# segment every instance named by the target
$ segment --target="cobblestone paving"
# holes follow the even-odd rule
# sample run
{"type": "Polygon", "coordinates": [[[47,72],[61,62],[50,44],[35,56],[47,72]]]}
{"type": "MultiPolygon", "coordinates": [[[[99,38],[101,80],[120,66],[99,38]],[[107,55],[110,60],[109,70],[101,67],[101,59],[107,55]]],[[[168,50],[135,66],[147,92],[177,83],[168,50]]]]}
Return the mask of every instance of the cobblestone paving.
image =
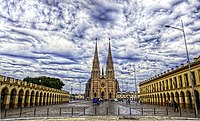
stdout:
{"type": "MultiPolygon", "coordinates": [[[[34,107],[22,108],[22,111],[20,108],[16,109],[11,109],[7,110],[5,118],[5,111],[1,109],[1,118],[5,120],[5,119],[28,118],[32,118],[30,117],[37,118],[48,118],[53,119],[49,117],[53,117],[55,118],[64,117],[78,117],[82,119],[81,117],[86,116],[98,117],[99,116],[119,116],[127,116],[125,117],[134,116],[155,116],[176,117],[195,117],[194,112],[193,110],[187,109],[181,109],[181,115],[179,110],[179,112],[175,112],[173,111],[173,107],[168,107],[163,106],[151,105],[144,104],[142,105],[132,102],[130,104],[126,104],[126,102],[109,102],[109,101],[102,103],[99,105],[94,105],[89,101],[81,101],[79,102],[74,102],[63,104],[44,106],[38,106],[34,107]],[[20,112],[21,110],[21,114],[20,116],[20,112]],[[167,112],[166,107],[168,110],[167,112]]],[[[200,114],[196,116],[200,118],[200,114]]]]}

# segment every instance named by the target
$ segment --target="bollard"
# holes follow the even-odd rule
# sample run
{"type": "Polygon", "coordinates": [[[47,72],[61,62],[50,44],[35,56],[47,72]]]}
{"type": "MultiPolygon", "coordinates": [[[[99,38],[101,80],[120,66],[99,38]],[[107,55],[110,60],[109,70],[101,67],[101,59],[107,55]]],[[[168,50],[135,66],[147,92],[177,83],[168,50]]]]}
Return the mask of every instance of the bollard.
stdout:
{"type": "Polygon", "coordinates": [[[131,106],[130,108],[130,116],[131,114],[131,106]]]}
{"type": "Polygon", "coordinates": [[[60,117],[61,115],[61,106],[60,108],[60,117]]]}
{"type": "Polygon", "coordinates": [[[120,110],[118,106],[118,115],[120,115],[120,110]]]}
{"type": "Polygon", "coordinates": [[[20,118],[22,114],[22,106],[20,109],[20,118]]]}
{"type": "Polygon", "coordinates": [[[154,115],[156,115],[156,111],[154,107],[154,115]]]}
{"type": "Polygon", "coordinates": [[[180,116],[182,116],[181,107],[180,109],[180,116]]]}
{"type": "Polygon", "coordinates": [[[49,116],[49,108],[47,108],[47,116],[49,116]]]}
{"type": "Polygon", "coordinates": [[[7,113],[7,109],[5,109],[4,118],[6,117],[7,113]]]}
{"type": "Polygon", "coordinates": [[[166,112],[168,116],[168,108],[166,108],[166,112]]]}
{"type": "Polygon", "coordinates": [[[36,108],[34,108],[34,117],[36,114],[36,108]]]}
{"type": "Polygon", "coordinates": [[[84,112],[83,112],[85,116],[85,106],[84,108],[84,112]]]}
{"type": "Polygon", "coordinates": [[[106,109],[106,113],[108,116],[108,106],[106,109]]]}
{"type": "Polygon", "coordinates": [[[72,111],[71,113],[73,117],[73,108],[73,106],[71,111],[72,111]]]}
{"type": "Polygon", "coordinates": [[[143,107],[141,107],[141,112],[143,116],[143,107]]]}
{"type": "Polygon", "coordinates": [[[96,114],[96,106],[95,108],[95,116],[96,114]]]}

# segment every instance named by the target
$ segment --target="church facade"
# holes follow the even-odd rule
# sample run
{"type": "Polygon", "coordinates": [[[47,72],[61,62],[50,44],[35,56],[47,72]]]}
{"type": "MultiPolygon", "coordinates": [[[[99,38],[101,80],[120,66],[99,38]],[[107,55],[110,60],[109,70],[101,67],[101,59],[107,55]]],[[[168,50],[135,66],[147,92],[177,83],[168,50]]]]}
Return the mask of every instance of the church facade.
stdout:
{"type": "Polygon", "coordinates": [[[91,74],[91,78],[88,81],[86,85],[86,90],[85,94],[86,98],[92,99],[96,97],[99,98],[101,98],[107,100],[112,100],[116,98],[116,95],[119,90],[119,85],[117,80],[115,79],[114,66],[112,58],[110,42],[109,41],[108,54],[106,66],[106,72],[104,77],[104,71],[102,67],[102,75],[100,69],[100,65],[98,56],[97,41],[96,43],[94,57],[93,62],[91,74]]]}

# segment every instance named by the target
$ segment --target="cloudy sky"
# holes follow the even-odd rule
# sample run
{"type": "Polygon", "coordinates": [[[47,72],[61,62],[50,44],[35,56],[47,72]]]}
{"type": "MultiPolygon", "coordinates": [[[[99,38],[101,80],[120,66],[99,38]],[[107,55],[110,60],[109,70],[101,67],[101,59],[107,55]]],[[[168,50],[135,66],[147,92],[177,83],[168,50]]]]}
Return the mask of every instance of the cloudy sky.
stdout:
{"type": "Polygon", "coordinates": [[[200,56],[200,0],[0,0],[0,75],[3,75],[19,79],[22,79],[27,76],[35,77],[38,76],[48,76],[60,78],[65,83],[64,90],[70,91],[70,87],[73,86],[73,93],[79,92],[80,81],[82,92],[84,92],[85,84],[90,77],[95,44],[95,38],[98,38],[98,43],[99,59],[101,63],[101,68],[106,66],[107,52],[109,43],[108,38],[111,38],[111,47],[115,70],[115,76],[119,83],[121,88],[131,91],[135,91],[134,82],[134,64],[136,69],[136,76],[137,84],[153,76],[186,62],[186,58],[185,49],[182,31],[170,28],[165,28],[164,25],[170,25],[176,27],[181,28],[181,19],[184,25],[190,58],[191,62],[194,57],[200,56]]]}

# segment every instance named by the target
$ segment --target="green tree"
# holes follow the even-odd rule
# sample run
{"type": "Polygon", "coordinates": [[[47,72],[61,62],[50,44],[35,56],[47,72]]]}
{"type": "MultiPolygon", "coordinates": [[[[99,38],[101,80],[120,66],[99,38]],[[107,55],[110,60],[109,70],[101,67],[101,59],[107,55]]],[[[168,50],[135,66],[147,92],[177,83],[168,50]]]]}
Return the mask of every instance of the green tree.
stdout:
{"type": "Polygon", "coordinates": [[[57,89],[63,89],[61,88],[65,85],[59,78],[45,77],[47,76],[33,77],[28,77],[30,76],[26,77],[22,80],[24,81],[36,84],[45,86],[57,89]]]}

